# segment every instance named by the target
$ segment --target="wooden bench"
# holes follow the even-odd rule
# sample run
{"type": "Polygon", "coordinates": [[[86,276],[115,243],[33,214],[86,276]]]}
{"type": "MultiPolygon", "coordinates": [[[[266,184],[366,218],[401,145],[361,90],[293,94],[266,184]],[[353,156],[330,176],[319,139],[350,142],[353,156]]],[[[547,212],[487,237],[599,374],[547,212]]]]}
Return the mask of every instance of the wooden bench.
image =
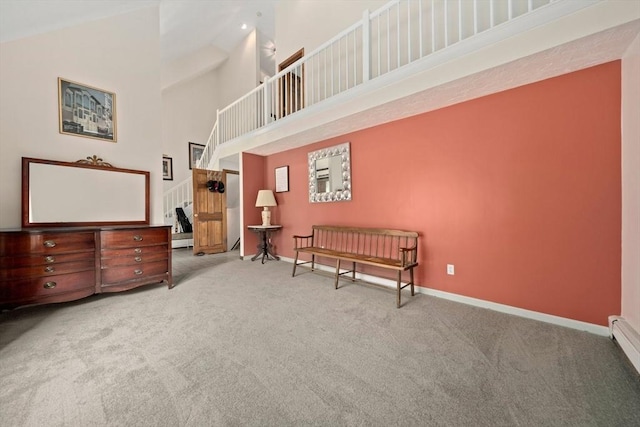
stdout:
{"type": "Polygon", "coordinates": [[[401,307],[401,290],[407,286],[411,286],[411,295],[414,296],[414,278],[413,269],[418,265],[417,258],[417,247],[418,233],[414,232],[386,229],[346,227],[322,225],[313,225],[312,234],[305,236],[294,235],[294,249],[296,253],[293,268],[292,276],[295,276],[297,266],[311,263],[311,271],[315,270],[316,256],[331,258],[336,260],[336,267],[334,285],[338,290],[338,280],[341,275],[352,273],[351,280],[355,282],[356,264],[365,264],[397,271],[397,307],[401,307]],[[403,286],[401,281],[402,272],[407,270],[410,274],[410,281],[403,286]],[[311,255],[311,261],[298,262],[299,253],[306,253],[311,255]],[[351,269],[341,273],[341,261],[351,262],[351,269]]]}

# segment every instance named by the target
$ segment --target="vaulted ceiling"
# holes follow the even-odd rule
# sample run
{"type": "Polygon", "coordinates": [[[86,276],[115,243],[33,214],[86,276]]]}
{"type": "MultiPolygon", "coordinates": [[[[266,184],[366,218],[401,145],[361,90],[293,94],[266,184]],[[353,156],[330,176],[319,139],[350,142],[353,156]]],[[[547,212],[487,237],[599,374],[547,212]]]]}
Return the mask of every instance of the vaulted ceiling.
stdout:
{"type": "MultiPolygon", "coordinates": [[[[199,73],[204,69],[214,69],[227,59],[228,54],[255,28],[261,33],[261,43],[273,46],[275,27],[274,12],[276,0],[75,0],[1,0],[0,5],[0,42],[10,41],[43,33],[148,7],[159,7],[161,58],[164,67],[175,71],[175,63],[187,64],[192,56],[208,57],[206,64],[199,60],[199,73]]],[[[181,67],[180,76],[173,72],[170,79],[164,79],[163,88],[189,77],[189,70],[181,67]]],[[[270,64],[263,64],[264,69],[270,64]]]]}

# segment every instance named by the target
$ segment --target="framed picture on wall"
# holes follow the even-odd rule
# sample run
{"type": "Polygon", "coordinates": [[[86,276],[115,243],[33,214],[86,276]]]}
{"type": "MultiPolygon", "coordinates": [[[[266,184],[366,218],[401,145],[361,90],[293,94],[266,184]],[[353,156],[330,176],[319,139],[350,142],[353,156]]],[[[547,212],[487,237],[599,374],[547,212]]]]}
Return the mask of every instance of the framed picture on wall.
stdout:
{"type": "Polygon", "coordinates": [[[289,192],[289,179],[288,172],[289,166],[284,166],[275,168],[275,192],[289,192]]]}
{"type": "Polygon", "coordinates": [[[163,180],[173,180],[173,173],[172,158],[167,156],[163,156],[162,164],[163,176],[163,180]]]}
{"type": "Polygon", "coordinates": [[[98,139],[113,142],[117,142],[116,123],[116,97],[114,93],[58,77],[59,109],[59,133],[98,139]]]}
{"type": "Polygon", "coordinates": [[[192,169],[197,166],[197,162],[201,157],[205,149],[205,145],[197,144],[189,141],[189,169],[192,169]]]}

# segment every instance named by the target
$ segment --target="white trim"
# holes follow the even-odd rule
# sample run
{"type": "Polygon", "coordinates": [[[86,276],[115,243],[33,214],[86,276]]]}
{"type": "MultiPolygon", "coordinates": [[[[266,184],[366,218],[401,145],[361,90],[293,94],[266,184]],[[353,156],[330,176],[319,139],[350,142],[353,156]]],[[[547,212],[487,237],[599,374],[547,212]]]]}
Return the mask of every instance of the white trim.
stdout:
{"type": "MultiPolygon", "coordinates": [[[[415,285],[416,292],[473,306],[484,308],[508,314],[583,331],[602,336],[609,336],[610,334],[608,327],[534,311],[506,305],[461,295],[415,285]]],[[[396,289],[396,282],[392,280],[364,274],[357,273],[356,278],[367,282],[384,286],[396,289]]],[[[316,269],[333,273],[336,268],[316,263],[316,269]]],[[[293,259],[284,257],[281,257],[281,261],[293,263],[293,259]]]]}
{"type": "Polygon", "coordinates": [[[420,287],[416,286],[416,290],[421,293],[462,303],[492,310],[521,317],[544,322],[583,331],[602,336],[609,336],[609,329],[605,326],[598,325],[576,320],[548,314],[483,300],[465,296],[427,288],[420,287]]]}
{"type": "Polygon", "coordinates": [[[624,318],[619,316],[609,316],[609,328],[611,335],[618,343],[620,347],[636,370],[640,373],[640,336],[624,318]]]}

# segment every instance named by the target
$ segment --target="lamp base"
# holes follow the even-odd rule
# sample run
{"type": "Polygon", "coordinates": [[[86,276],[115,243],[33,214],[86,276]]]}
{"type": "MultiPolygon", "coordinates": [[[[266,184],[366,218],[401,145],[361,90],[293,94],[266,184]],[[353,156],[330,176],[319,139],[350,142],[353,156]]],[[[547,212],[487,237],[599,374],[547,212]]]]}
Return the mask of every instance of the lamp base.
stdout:
{"type": "Polygon", "coordinates": [[[271,224],[271,214],[270,209],[269,211],[267,207],[264,207],[264,209],[261,214],[262,216],[262,226],[270,226],[271,224]]]}

